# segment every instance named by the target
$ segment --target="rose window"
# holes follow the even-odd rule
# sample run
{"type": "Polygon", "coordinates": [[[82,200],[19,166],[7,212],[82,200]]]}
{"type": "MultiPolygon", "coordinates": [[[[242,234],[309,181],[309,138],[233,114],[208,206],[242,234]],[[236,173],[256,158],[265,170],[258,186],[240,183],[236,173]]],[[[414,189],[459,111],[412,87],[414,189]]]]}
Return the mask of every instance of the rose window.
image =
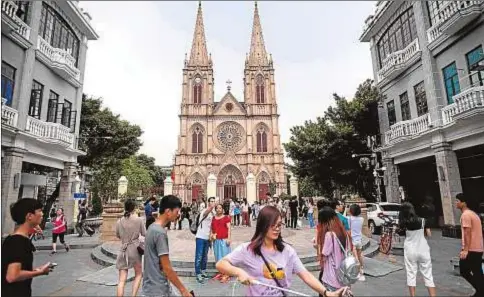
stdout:
{"type": "Polygon", "coordinates": [[[218,126],[216,135],[216,144],[219,149],[223,151],[237,151],[241,149],[245,143],[244,136],[244,131],[243,127],[239,124],[235,122],[224,122],[218,126]]]}

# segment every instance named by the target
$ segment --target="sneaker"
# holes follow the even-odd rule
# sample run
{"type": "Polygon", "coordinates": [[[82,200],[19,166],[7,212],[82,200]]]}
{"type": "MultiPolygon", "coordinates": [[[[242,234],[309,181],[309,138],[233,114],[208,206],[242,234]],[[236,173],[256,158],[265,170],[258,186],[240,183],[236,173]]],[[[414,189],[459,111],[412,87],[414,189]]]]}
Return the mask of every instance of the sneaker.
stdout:
{"type": "Polygon", "coordinates": [[[66,252],[69,252],[70,248],[67,244],[65,247],[66,252]]]}
{"type": "Polygon", "coordinates": [[[207,279],[211,278],[207,275],[206,271],[202,271],[201,274],[202,277],[206,279],[207,279]]]}
{"type": "Polygon", "coordinates": [[[51,251],[50,255],[52,255],[56,254],[56,251],[51,251]]]}
{"type": "Polygon", "coordinates": [[[200,274],[196,276],[196,279],[199,284],[205,284],[206,281],[204,277],[200,274]]]}
{"type": "Polygon", "coordinates": [[[366,279],[365,276],[363,272],[361,272],[358,278],[358,280],[363,282],[367,280],[366,279]]]}

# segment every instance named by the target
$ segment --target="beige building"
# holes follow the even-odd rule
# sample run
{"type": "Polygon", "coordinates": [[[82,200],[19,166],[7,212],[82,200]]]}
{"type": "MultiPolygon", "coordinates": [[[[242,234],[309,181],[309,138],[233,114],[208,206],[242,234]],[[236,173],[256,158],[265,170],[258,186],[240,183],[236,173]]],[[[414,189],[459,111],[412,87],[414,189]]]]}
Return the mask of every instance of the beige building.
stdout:
{"type": "Polygon", "coordinates": [[[222,198],[247,198],[252,201],[265,198],[268,192],[278,195],[286,191],[286,180],[283,155],[278,125],[279,115],[276,97],[274,69],[272,58],[266,51],[257,5],[255,5],[250,51],[246,58],[244,74],[244,97],[242,102],[231,93],[229,80],[226,94],[216,102],[214,95],[214,82],[212,57],[207,51],[201,4],[199,4],[191,53],[185,60],[183,71],[183,91],[180,115],[180,129],[174,167],[175,175],[173,192],[185,201],[192,201],[202,196],[216,196],[222,198]]]}

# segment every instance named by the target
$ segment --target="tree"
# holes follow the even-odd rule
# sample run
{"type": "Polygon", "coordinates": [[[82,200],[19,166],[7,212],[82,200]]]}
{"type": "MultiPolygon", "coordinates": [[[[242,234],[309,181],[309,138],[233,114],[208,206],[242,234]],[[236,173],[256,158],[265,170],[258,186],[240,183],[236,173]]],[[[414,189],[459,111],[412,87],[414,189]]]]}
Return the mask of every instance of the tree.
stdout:
{"type": "Polygon", "coordinates": [[[122,173],[128,180],[128,188],[127,197],[131,197],[133,198],[139,196],[140,190],[153,185],[153,180],[148,169],[137,161],[137,156],[130,156],[132,157],[122,160],[122,173]]]}
{"type": "Polygon", "coordinates": [[[352,158],[352,154],[370,153],[366,143],[367,136],[378,134],[377,103],[379,99],[379,94],[372,80],[365,80],[358,88],[352,101],[334,94],[335,105],[328,108],[323,117],[319,117],[314,121],[306,121],[304,125],[292,127],[290,141],[283,146],[294,163],[290,170],[295,173],[299,178],[310,185],[314,190],[330,197],[334,190],[351,191],[361,191],[356,182],[361,174],[358,162],[352,158]]]}
{"type": "Polygon", "coordinates": [[[161,166],[157,166],[155,163],[155,158],[149,156],[145,154],[140,154],[136,156],[136,158],[137,162],[148,170],[151,177],[155,186],[162,186],[166,177],[165,174],[162,169],[161,166]]]}

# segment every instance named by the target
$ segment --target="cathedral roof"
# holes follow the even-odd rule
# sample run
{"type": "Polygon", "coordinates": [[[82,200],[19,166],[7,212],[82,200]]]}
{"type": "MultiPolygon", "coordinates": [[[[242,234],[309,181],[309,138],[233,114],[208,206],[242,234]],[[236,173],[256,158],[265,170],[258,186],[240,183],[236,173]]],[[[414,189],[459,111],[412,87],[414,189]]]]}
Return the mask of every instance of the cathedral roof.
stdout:
{"type": "Polygon", "coordinates": [[[199,3],[196,21],[193,40],[192,45],[190,57],[188,61],[188,65],[193,66],[211,66],[211,60],[208,54],[207,49],[204,28],[202,9],[201,2],[200,0],[199,3]]]}
{"type": "Polygon", "coordinates": [[[242,103],[237,100],[229,90],[224,96],[221,101],[216,103],[216,105],[214,109],[214,115],[246,115],[246,111],[245,108],[242,103]]]}
{"type": "Polygon", "coordinates": [[[258,9],[257,1],[255,1],[255,5],[253,21],[251,41],[250,51],[246,62],[248,66],[268,66],[269,64],[268,57],[265,46],[259,14],[258,9]]]}

